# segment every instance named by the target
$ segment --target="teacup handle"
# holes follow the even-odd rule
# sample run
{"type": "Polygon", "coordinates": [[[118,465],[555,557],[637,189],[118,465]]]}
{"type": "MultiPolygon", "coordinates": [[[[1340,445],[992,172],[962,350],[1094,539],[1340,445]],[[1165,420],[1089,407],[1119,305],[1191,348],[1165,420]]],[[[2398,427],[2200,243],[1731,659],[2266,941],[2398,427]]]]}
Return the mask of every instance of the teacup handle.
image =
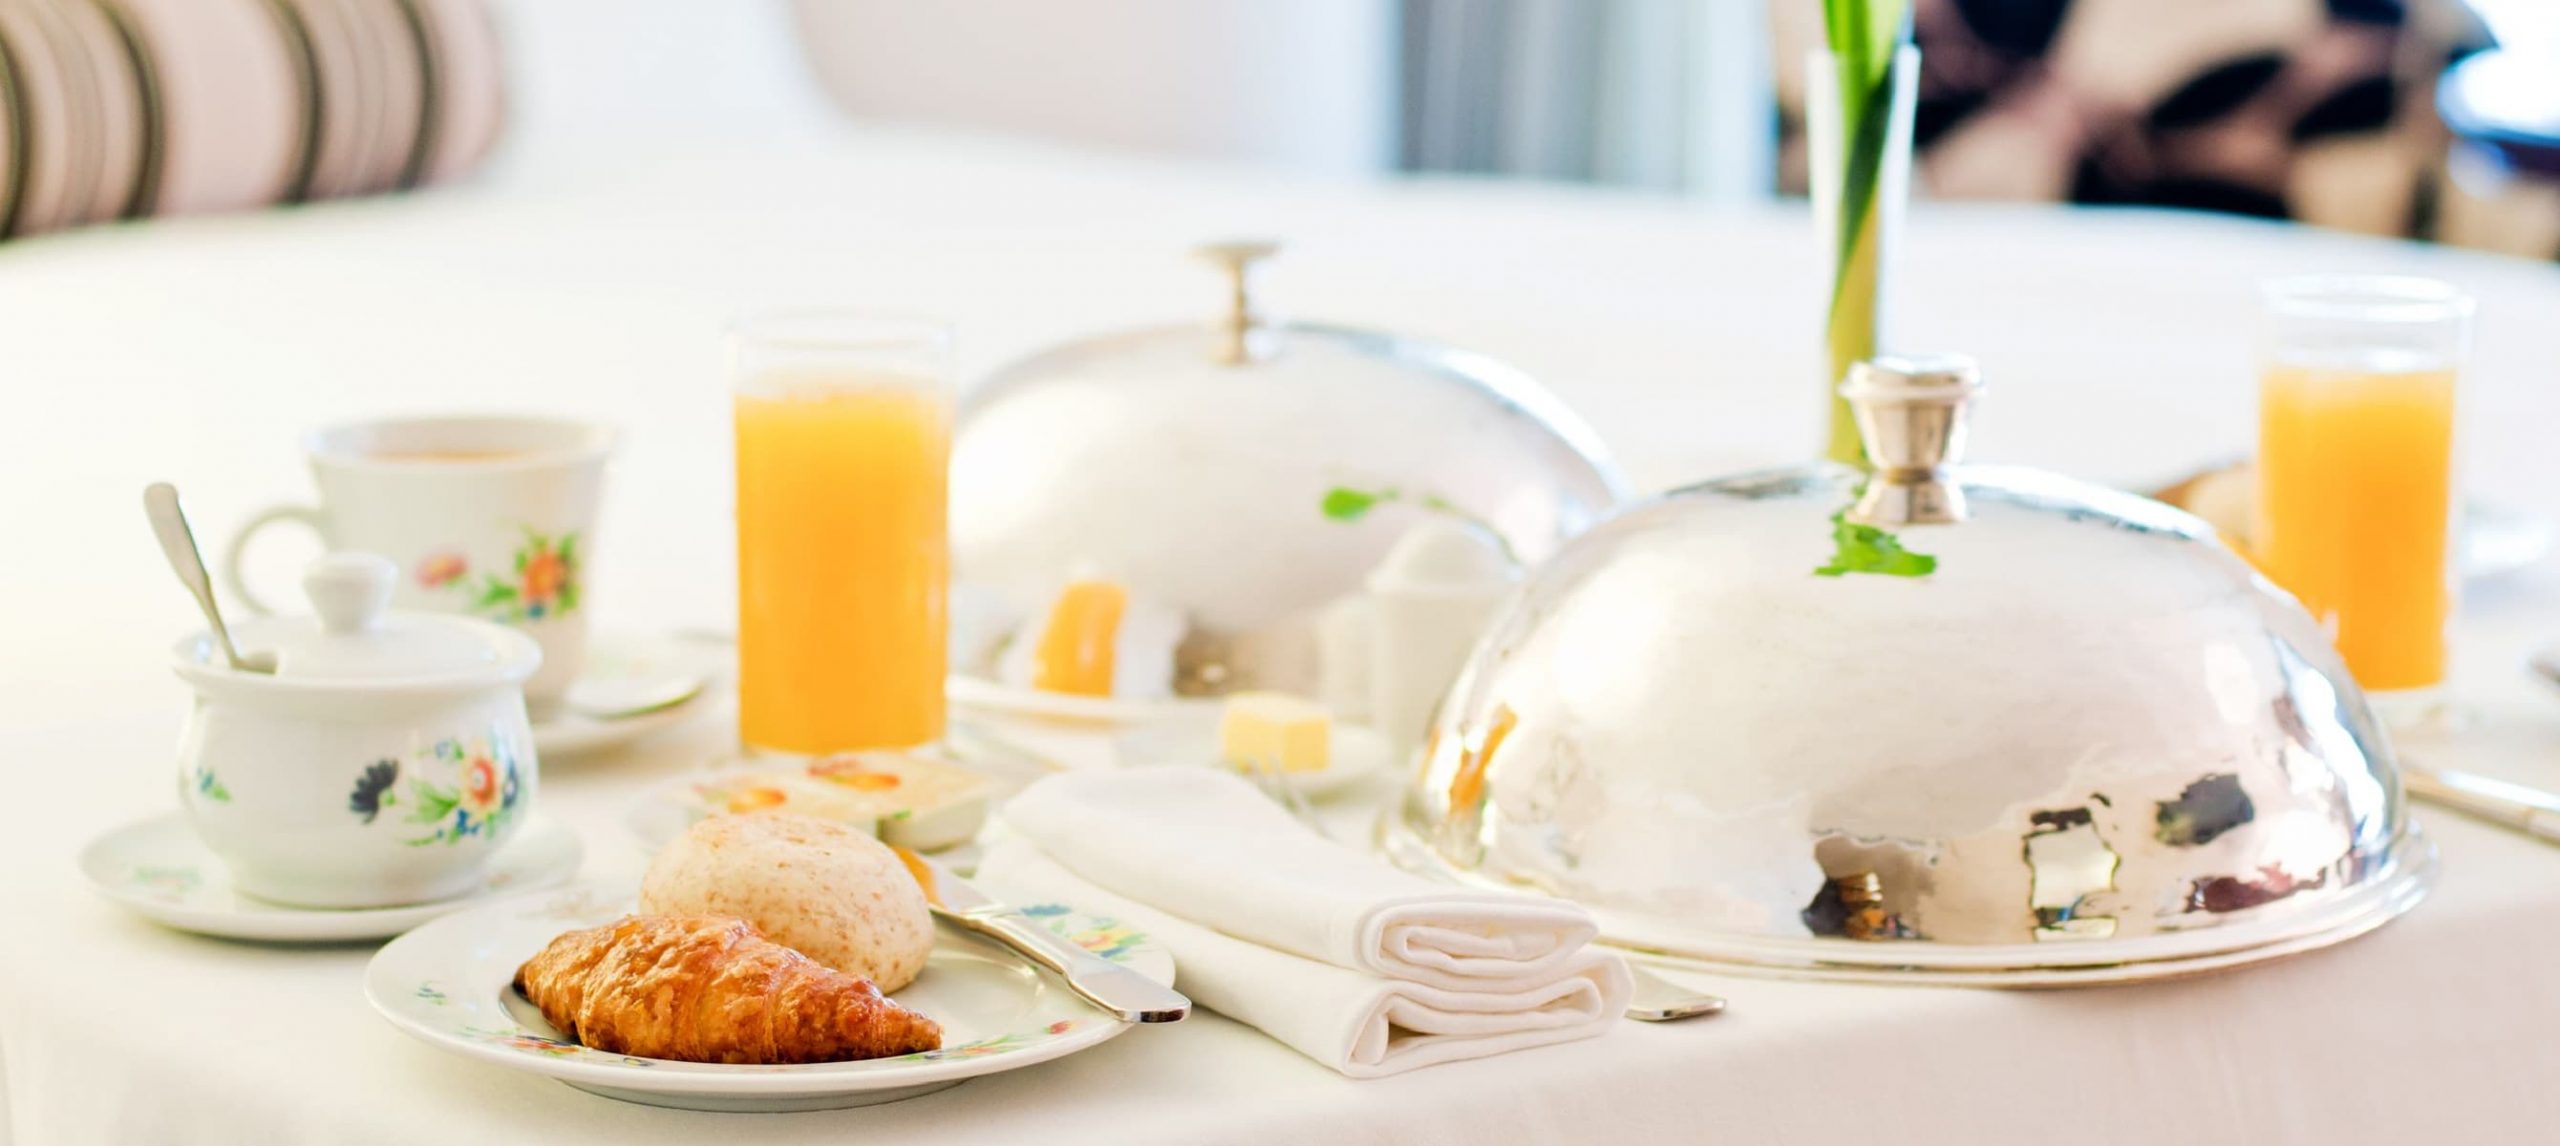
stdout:
{"type": "Polygon", "coordinates": [[[326,543],[325,519],[319,508],[299,505],[276,505],[260,511],[236,530],[226,548],[222,568],[225,587],[254,615],[270,615],[277,612],[250,589],[243,572],[244,560],[250,538],[267,525],[279,522],[297,522],[309,528],[326,543]]]}

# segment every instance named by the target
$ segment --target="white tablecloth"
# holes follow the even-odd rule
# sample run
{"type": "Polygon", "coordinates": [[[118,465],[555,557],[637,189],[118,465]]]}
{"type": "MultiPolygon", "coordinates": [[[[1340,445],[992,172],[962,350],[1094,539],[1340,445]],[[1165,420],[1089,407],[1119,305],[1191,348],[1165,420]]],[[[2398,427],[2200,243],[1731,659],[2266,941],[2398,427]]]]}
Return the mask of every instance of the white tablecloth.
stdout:
{"type": "MultiPolygon", "coordinates": [[[[91,897],[70,859],[90,835],[171,805],[170,754],[185,698],[160,658],[195,618],[147,539],[135,493],[149,479],[175,479],[210,536],[268,500],[306,493],[293,433],[315,422],[387,411],[527,407],[605,417],[629,432],[608,496],[591,604],[609,628],[726,626],[730,605],[727,426],[717,335],[723,317],[749,306],[811,300],[954,315],[972,372],[1059,337],[1215,312],[1218,287],[1180,251],[1203,237],[1271,233],[1294,243],[1267,284],[1276,310],[1429,334],[1513,359],[1579,407],[1649,485],[1809,453],[1815,427],[1812,241],[1798,212],[1713,215],[1663,200],[1522,187],[1316,185],[937,137],[873,132],[787,150],[723,150],[398,201],[47,240],[0,249],[0,517],[8,526],[0,685],[0,1093],[19,1146],[112,1142],[768,1141],[1465,1143],[1566,1140],[2297,1141],[2532,1140],[2560,1125],[2549,1032],[2560,1018],[2560,853],[2449,817],[2428,815],[2448,872],[2436,897],[2408,919],[2341,949],[2224,977],[2122,990],[2029,993],[1836,987],[1731,978],[1727,1017],[1355,1084],[1215,1016],[1131,1034],[1090,1053],[884,1108],[788,1116],[713,1116],[629,1106],[439,1053],[370,1015],[357,989],[368,948],[274,949],[161,931],[91,897]]],[[[2454,278],[2483,299],[2465,453],[2477,489],[2534,513],[2560,515],[2560,270],[2229,221],[2020,208],[1917,210],[1900,301],[1904,344],[1979,353],[1993,388],[1975,433],[1976,454],[2131,480],[2243,449],[2249,438],[2251,281],[2261,273],[2312,268],[2405,268],[2454,278]]],[[[2520,654],[2560,628],[2560,579],[2537,569],[2476,592],[2463,622],[2459,689],[2482,723],[2458,743],[2417,746],[2443,761],[2559,784],[2560,707],[2517,673],[2520,654]]],[[[543,801],[585,832],[593,874],[636,870],[617,815],[634,787],[716,753],[727,732],[713,719],[630,754],[548,767],[543,801]]]]}

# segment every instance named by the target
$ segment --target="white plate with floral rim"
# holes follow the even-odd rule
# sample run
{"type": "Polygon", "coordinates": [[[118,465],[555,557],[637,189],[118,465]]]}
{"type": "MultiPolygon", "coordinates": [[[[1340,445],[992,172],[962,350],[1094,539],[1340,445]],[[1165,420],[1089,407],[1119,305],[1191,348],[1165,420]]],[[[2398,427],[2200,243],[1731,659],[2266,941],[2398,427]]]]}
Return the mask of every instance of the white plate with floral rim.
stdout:
{"type": "Polygon", "coordinates": [[[564,823],[536,814],[492,859],[477,893],[455,899],[395,907],[338,910],[299,908],[259,900],[236,890],[222,861],[205,846],[180,813],[169,813],[128,824],[96,838],[83,850],[78,863],[101,895],[151,920],[176,929],[225,938],[292,943],[345,942],[387,939],[438,917],[514,893],[555,887],[574,878],[584,855],[577,834],[564,823]]]}
{"type": "MultiPolygon", "coordinates": [[[[562,932],[609,923],[633,909],[629,888],[592,884],[492,903],[421,926],[381,949],[367,968],[364,991],[375,1009],[404,1031],[443,1050],[541,1075],[608,1097],[649,1105],[713,1111],[764,1112],[826,1109],[875,1104],[931,1093],[976,1076],[1012,1070],[1088,1049],[1120,1034],[1130,1025],[1078,998],[1014,953],[938,925],[936,944],[919,979],[891,997],[943,1025],[942,1049],[884,1059],[797,1065],[708,1064],[636,1057],[589,1049],[566,1040],[511,986],[516,969],[562,932]]],[[[1022,907],[1021,911],[1050,930],[1102,956],[1170,985],[1175,971],[1170,954],[1128,928],[1060,905],[1022,907]]]]}

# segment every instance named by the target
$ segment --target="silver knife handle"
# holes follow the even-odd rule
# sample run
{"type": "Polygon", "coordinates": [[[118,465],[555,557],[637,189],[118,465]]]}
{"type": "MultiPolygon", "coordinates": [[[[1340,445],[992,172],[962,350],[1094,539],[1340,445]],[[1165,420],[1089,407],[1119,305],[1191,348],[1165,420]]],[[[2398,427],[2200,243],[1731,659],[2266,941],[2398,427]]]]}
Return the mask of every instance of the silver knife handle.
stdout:
{"type": "Polygon", "coordinates": [[[1132,1024],[1176,1022],[1188,1016],[1192,1003],[1187,997],[1131,969],[1109,961],[1055,935],[1017,913],[960,916],[970,926],[1057,973],[1076,995],[1132,1024]]]}
{"type": "Polygon", "coordinates": [[[2528,816],[2525,826],[2525,832],[2546,842],[2560,844],[2560,816],[2546,810],[2538,810],[2528,816]]]}
{"type": "Polygon", "coordinates": [[[2468,772],[2404,764],[2403,782],[2413,796],[2508,826],[2549,842],[2560,843],[2560,795],[2468,772]]]}

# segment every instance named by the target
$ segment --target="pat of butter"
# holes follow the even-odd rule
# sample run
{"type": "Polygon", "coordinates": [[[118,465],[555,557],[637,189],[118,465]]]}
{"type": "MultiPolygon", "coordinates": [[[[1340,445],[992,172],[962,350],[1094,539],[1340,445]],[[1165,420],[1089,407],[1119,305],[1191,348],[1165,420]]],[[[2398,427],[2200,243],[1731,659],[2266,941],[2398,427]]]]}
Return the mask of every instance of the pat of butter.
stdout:
{"type": "Polygon", "coordinates": [[[1244,770],[1274,765],[1289,772],[1312,772],[1326,770],[1330,762],[1332,719],[1328,709],[1306,700],[1281,693],[1249,692],[1230,695],[1223,709],[1220,733],[1222,757],[1230,765],[1244,770]]]}

